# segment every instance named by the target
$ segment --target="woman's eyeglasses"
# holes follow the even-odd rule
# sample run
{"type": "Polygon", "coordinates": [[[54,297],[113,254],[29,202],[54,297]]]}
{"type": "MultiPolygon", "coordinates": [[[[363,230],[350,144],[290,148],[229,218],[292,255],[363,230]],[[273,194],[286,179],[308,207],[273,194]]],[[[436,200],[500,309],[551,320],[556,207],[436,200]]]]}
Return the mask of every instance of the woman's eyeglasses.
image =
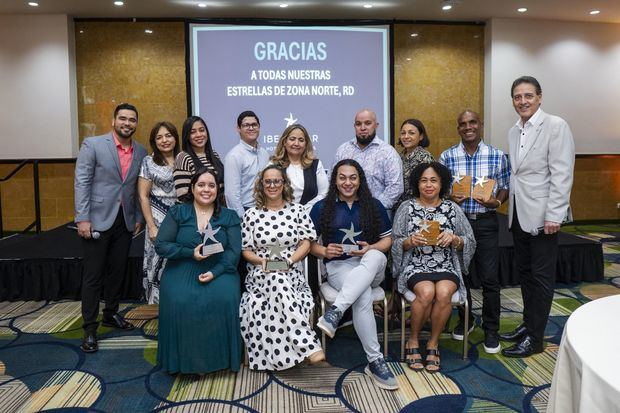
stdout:
{"type": "Polygon", "coordinates": [[[265,187],[272,187],[270,186],[277,187],[281,187],[284,182],[284,180],[282,179],[266,179],[262,181],[262,182],[265,187]]]}

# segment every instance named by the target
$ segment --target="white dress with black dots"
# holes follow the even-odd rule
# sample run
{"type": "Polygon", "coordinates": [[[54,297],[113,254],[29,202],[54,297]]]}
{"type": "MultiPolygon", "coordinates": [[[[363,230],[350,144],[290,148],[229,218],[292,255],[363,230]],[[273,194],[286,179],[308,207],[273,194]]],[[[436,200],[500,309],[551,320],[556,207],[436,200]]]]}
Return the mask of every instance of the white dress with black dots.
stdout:
{"type": "MultiPolygon", "coordinates": [[[[246,291],[241,298],[240,307],[241,334],[247,347],[250,368],[254,370],[282,370],[292,367],[320,349],[320,345],[316,336],[309,323],[309,319],[313,306],[312,293],[304,276],[298,265],[287,271],[264,272],[260,266],[247,265],[250,267],[245,281],[246,291]]],[[[313,224],[302,205],[291,203],[276,211],[252,208],[246,211],[242,220],[242,249],[251,250],[261,257],[268,257],[269,251],[267,247],[271,245],[286,247],[281,254],[284,258],[290,258],[301,240],[316,240],[316,234],[313,224]]]]}

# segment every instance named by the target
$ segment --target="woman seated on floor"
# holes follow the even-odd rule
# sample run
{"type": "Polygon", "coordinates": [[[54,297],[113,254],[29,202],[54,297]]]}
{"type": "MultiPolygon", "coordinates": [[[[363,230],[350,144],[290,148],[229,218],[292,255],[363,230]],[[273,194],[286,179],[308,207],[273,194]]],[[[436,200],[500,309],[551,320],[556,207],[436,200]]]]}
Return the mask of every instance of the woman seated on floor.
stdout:
{"type": "Polygon", "coordinates": [[[392,236],[394,240],[392,247],[393,267],[394,274],[398,274],[398,289],[403,296],[407,290],[414,292],[416,297],[412,304],[411,313],[411,333],[406,345],[406,360],[408,367],[418,372],[424,369],[431,374],[440,371],[439,337],[451,313],[451,297],[458,288],[462,300],[466,295],[462,274],[466,272],[476,246],[472,229],[460,207],[448,199],[452,178],[449,170],[443,165],[437,162],[419,164],[413,171],[410,178],[410,185],[413,195],[412,199],[404,202],[398,209],[394,219],[392,236]],[[432,326],[431,336],[426,345],[426,367],[419,349],[418,335],[424,323],[430,317],[432,326]],[[458,260],[462,253],[463,263],[458,260]]]}
{"type": "Polygon", "coordinates": [[[222,196],[215,171],[202,167],[190,180],[187,203],[171,206],[159,230],[155,245],[157,253],[168,260],[162,276],[160,290],[158,348],[157,361],[162,370],[170,373],[203,374],[229,368],[233,371],[239,371],[241,360],[241,342],[238,310],[240,298],[237,265],[241,250],[240,223],[237,214],[232,210],[222,207],[222,196]],[[211,250],[202,250],[203,244],[211,250]]]}
{"type": "Polygon", "coordinates": [[[285,171],[278,166],[269,165],[257,177],[254,190],[256,206],[246,211],[242,220],[242,239],[243,257],[251,267],[245,280],[246,291],[242,297],[240,306],[241,332],[246,344],[250,370],[282,370],[287,369],[307,359],[311,364],[324,361],[324,353],[309,322],[314,303],[310,289],[300,266],[310,249],[310,243],[316,239],[316,232],[304,206],[292,202],[293,192],[285,171]],[[280,261],[284,268],[268,270],[269,261],[280,261]]]}

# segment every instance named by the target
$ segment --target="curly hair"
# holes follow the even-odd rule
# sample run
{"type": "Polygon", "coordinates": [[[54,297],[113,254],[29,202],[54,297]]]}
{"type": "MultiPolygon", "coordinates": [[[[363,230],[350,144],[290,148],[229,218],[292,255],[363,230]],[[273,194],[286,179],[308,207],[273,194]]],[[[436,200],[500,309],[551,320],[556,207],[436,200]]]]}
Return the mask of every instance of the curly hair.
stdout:
{"type": "Polygon", "coordinates": [[[288,203],[293,201],[293,190],[289,179],[284,169],[277,165],[271,164],[264,168],[257,176],[254,186],[254,197],[256,205],[256,208],[261,209],[266,207],[266,197],[264,193],[263,177],[267,171],[273,169],[279,171],[284,182],[283,183],[282,197],[284,201],[288,203]]]}
{"type": "Polygon", "coordinates": [[[210,174],[214,179],[216,183],[215,187],[217,192],[214,203],[214,209],[213,216],[219,215],[222,206],[224,202],[223,199],[223,191],[220,190],[218,183],[218,179],[216,173],[211,169],[204,167],[199,167],[196,172],[192,177],[190,181],[190,187],[188,192],[183,198],[183,203],[193,203],[194,200],[193,189],[201,175],[210,174]]]}
{"type": "Polygon", "coordinates": [[[157,135],[159,131],[162,127],[167,129],[174,138],[175,140],[175,145],[173,151],[174,158],[179,153],[180,149],[179,136],[176,127],[171,123],[167,121],[160,121],[155,124],[150,133],[149,143],[152,151],[153,151],[153,156],[152,156],[154,163],[160,166],[165,166],[165,161],[162,153],[157,147],[156,143],[157,135]]]}
{"type": "Polygon", "coordinates": [[[341,166],[353,166],[357,171],[360,184],[356,194],[360,209],[360,222],[365,241],[371,244],[379,241],[381,216],[375,200],[372,195],[368,186],[366,177],[362,167],[358,162],[352,159],[343,159],[336,164],[332,170],[328,192],[326,198],[324,199],[319,222],[322,236],[324,240],[330,238],[332,232],[336,230],[333,226],[335,218],[336,205],[338,201],[339,193],[336,183],[337,181],[338,171],[341,166]]]}
{"type": "Polygon", "coordinates": [[[440,179],[441,186],[439,194],[440,199],[448,196],[451,190],[452,179],[452,175],[449,169],[441,163],[435,161],[433,162],[427,162],[419,164],[412,172],[410,176],[410,186],[413,197],[420,198],[419,182],[423,174],[428,168],[432,168],[436,172],[440,179]]]}
{"type": "Polygon", "coordinates": [[[303,152],[301,156],[301,165],[303,169],[305,169],[311,166],[314,158],[314,149],[309,135],[305,127],[300,124],[294,124],[287,127],[283,132],[279,139],[279,141],[274,154],[271,159],[273,163],[282,167],[283,168],[287,168],[290,164],[290,160],[284,144],[292,132],[297,129],[301,131],[304,136],[306,144],[303,152]]]}
{"type": "Polygon", "coordinates": [[[189,116],[184,122],[182,129],[182,140],[183,150],[190,155],[190,156],[197,171],[201,164],[202,165],[191,144],[190,139],[191,130],[194,123],[198,121],[202,123],[206,130],[207,138],[204,150],[205,150],[205,155],[207,159],[213,166],[217,172],[216,181],[219,185],[223,181],[224,173],[224,168],[223,164],[218,157],[215,156],[211,145],[212,137],[206,123],[200,116],[189,116]]]}

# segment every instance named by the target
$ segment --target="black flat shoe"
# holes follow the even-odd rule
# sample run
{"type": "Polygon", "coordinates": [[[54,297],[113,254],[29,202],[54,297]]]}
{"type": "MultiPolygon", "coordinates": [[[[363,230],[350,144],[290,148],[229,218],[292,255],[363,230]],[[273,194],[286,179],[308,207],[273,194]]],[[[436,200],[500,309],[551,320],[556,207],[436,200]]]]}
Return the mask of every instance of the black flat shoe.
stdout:
{"type": "Polygon", "coordinates": [[[116,313],[109,318],[104,317],[102,321],[102,325],[105,326],[119,329],[124,330],[131,330],[135,327],[131,323],[127,322],[120,314],[116,313]]]}
{"type": "Polygon", "coordinates": [[[499,338],[502,340],[507,341],[519,342],[527,333],[527,329],[523,323],[510,332],[499,334],[499,338]]]}
{"type": "Polygon", "coordinates": [[[534,354],[541,353],[545,350],[542,344],[534,344],[533,338],[529,335],[525,335],[522,340],[510,347],[502,350],[502,355],[508,357],[521,358],[530,356],[534,354]]]}
{"type": "Polygon", "coordinates": [[[98,349],[98,345],[96,335],[92,333],[86,333],[80,346],[81,350],[86,353],[92,353],[97,351],[98,349]]]}

